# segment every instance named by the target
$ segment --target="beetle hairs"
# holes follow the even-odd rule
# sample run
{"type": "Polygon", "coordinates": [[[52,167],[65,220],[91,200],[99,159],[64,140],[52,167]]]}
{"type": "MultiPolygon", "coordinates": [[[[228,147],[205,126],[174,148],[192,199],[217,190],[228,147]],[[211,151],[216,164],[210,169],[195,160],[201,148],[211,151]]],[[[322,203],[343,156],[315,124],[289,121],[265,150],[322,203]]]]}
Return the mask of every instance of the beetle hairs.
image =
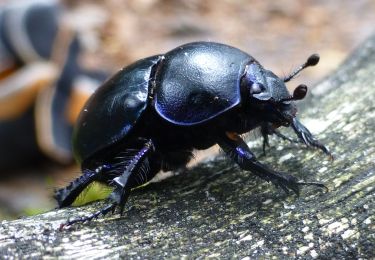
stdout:
{"type": "Polygon", "coordinates": [[[301,65],[296,69],[288,76],[283,79],[284,82],[287,82],[294,78],[299,73],[303,70],[308,67],[317,65],[320,59],[320,56],[317,54],[313,54],[309,56],[309,57],[305,63],[301,65]]]}

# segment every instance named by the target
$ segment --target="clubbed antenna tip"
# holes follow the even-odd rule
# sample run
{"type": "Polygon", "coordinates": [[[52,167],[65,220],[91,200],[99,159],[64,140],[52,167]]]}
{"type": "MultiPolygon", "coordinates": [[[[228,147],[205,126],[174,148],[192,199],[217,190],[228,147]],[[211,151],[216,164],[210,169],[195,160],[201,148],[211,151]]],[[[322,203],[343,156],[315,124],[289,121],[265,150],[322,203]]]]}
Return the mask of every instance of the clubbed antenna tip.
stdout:
{"type": "Polygon", "coordinates": [[[308,59],[306,63],[305,62],[306,66],[304,67],[313,66],[317,65],[320,59],[320,56],[317,54],[312,54],[308,59]]]}
{"type": "Polygon", "coordinates": [[[292,95],[286,98],[280,99],[279,102],[281,102],[293,100],[299,100],[303,99],[306,95],[308,90],[307,86],[303,84],[296,86],[298,87],[294,90],[293,95],[292,95]]]}

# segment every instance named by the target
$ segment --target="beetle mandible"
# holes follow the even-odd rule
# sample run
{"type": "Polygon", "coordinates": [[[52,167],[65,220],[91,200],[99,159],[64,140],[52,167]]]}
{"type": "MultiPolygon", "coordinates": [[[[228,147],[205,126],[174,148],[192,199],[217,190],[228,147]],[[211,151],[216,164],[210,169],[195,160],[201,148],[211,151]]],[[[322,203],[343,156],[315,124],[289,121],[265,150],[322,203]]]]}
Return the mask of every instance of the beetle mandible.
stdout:
{"type": "Polygon", "coordinates": [[[280,187],[286,191],[294,191],[298,196],[301,185],[313,185],[325,187],[322,183],[299,181],[296,177],[273,170],[258,161],[240,135],[260,127],[263,138],[263,151],[268,143],[268,135],[274,134],[285,139],[291,140],[276,129],[281,126],[292,127],[300,142],[318,149],[331,156],[329,149],[315,139],[310,132],[296,117],[297,110],[293,101],[303,99],[307,92],[307,86],[298,85],[291,96],[285,84],[306,67],[317,65],[320,56],[312,54],[306,62],[285,78],[280,78],[265,68],[250,55],[234,47],[214,42],[193,42],[178,47],[162,55],[157,55],[140,60],[124,68],[105,82],[90,98],[81,112],[73,133],[73,150],[76,160],[81,164],[82,175],[64,188],[57,191],[55,197],[60,208],[71,205],[79,194],[92,182],[97,181],[113,186],[113,191],[108,197],[108,205],[89,216],[68,221],[65,225],[91,220],[119,208],[119,213],[123,214],[125,204],[132,188],[143,184],[150,180],[161,170],[175,170],[186,165],[192,157],[194,149],[207,149],[217,143],[226,154],[244,170],[249,171],[259,177],[280,187]]]}

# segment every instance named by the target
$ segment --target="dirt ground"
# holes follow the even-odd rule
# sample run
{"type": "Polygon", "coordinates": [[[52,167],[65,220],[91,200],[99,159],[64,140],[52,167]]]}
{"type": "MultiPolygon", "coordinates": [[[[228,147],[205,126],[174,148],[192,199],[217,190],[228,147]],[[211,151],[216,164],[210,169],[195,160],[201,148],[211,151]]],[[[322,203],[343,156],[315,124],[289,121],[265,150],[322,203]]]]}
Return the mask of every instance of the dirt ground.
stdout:
{"type": "MultiPolygon", "coordinates": [[[[375,18],[375,0],[344,1],[336,0],[327,1],[321,0],[307,0],[297,1],[289,0],[269,1],[223,0],[219,1],[179,0],[145,0],[69,1],[64,1],[66,8],[62,22],[79,31],[85,47],[82,63],[85,67],[100,68],[110,72],[114,72],[125,65],[143,57],[165,52],[183,43],[199,40],[220,42],[235,46],[247,52],[257,59],[263,66],[273,71],[278,75],[286,75],[313,53],[320,53],[321,60],[318,66],[307,70],[289,84],[292,89],[302,82],[310,87],[334,70],[360,42],[374,32],[375,18]]],[[[54,187],[63,185],[80,172],[77,166],[61,166],[49,163],[41,168],[33,169],[26,174],[18,173],[10,174],[19,177],[0,180],[0,219],[32,213],[54,207],[54,202],[50,199],[54,187]]]]}

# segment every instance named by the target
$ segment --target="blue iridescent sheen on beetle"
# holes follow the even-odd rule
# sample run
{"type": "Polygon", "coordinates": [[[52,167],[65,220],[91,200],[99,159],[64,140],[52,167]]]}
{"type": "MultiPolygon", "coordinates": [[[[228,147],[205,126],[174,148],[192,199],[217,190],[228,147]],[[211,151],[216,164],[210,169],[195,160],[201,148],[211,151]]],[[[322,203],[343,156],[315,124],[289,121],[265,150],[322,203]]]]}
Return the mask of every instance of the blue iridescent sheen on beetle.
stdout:
{"type": "Polygon", "coordinates": [[[115,210],[118,206],[121,214],[131,189],[150,181],[159,170],[175,170],[186,165],[190,160],[195,149],[206,149],[216,144],[220,146],[228,156],[244,170],[249,171],[266,181],[270,181],[286,191],[293,191],[298,194],[301,185],[313,185],[325,188],[323,184],[315,182],[303,182],[290,175],[272,170],[258,161],[240,135],[260,127],[263,138],[263,151],[268,144],[268,136],[274,134],[282,138],[294,141],[280,133],[277,128],[281,126],[292,127],[298,137],[298,141],[308,146],[317,148],[330,156],[330,151],[313,136],[296,118],[297,109],[293,101],[303,99],[308,91],[305,85],[298,85],[291,96],[285,84],[306,67],[317,65],[320,56],[312,54],[306,62],[285,78],[280,78],[270,71],[263,68],[261,64],[250,55],[234,47],[214,42],[193,42],[178,47],[164,54],[142,59],[121,70],[101,86],[87,102],[81,113],[74,131],[73,148],[76,159],[81,165],[83,174],[68,186],[58,191],[55,196],[60,207],[70,206],[79,194],[93,181],[102,182],[115,188],[108,198],[108,206],[89,216],[68,221],[65,225],[88,221],[115,210]]]}

